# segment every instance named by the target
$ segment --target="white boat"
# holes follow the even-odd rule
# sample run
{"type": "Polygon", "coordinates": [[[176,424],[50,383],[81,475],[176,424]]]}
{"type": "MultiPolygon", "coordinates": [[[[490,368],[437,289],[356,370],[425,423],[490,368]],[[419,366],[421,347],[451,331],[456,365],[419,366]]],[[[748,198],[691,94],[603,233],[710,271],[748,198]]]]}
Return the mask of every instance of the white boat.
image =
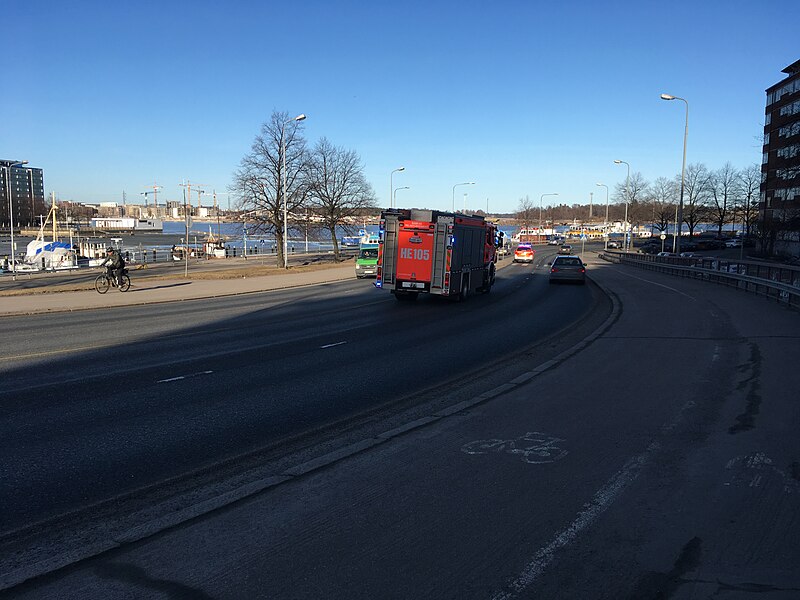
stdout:
{"type": "Polygon", "coordinates": [[[57,236],[56,207],[54,193],[51,207],[46,219],[42,222],[36,239],[29,242],[26,248],[26,254],[22,264],[18,264],[16,270],[21,271],[56,270],[78,269],[77,258],[72,242],[60,241],[57,236]],[[45,239],[45,228],[48,223],[52,223],[52,240],[45,239]]]}

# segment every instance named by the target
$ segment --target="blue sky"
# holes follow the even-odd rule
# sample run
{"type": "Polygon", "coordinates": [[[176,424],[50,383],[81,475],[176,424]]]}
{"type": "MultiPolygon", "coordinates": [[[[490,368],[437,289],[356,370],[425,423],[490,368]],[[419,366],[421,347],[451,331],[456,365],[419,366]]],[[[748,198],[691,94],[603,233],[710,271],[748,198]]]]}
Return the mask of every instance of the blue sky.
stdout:
{"type": "Polygon", "coordinates": [[[729,161],[737,168],[760,162],[766,88],[784,77],[780,70],[800,58],[796,34],[777,35],[780,25],[799,22],[800,6],[796,1],[612,2],[253,2],[31,2],[6,5],[0,50],[15,81],[0,96],[0,158],[19,159],[44,169],[46,189],[61,198],[87,202],[120,201],[124,189],[131,203],[154,181],[165,187],[158,200],[181,198],[180,182],[187,179],[217,190],[224,206],[232,172],[273,110],[308,114],[304,132],[311,143],[324,136],[334,144],[358,151],[381,205],[388,205],[391,170],[405,165],[393,184],[412,188],[398,192],[398,205],[450,209],[453,183],[476,181],[476,186],[456,188],[456,205],[481,208],[496,212],[515,211],[520,197],[559,192],[544,203],[563,202],[605,202],[601,181],[612,187],[625,179],[625,165],[613,165],[615,157],[627,161],[648,180],[680,172],[685,105],[658,99],[665,91],[690,101],[688,160],[716,168],[729,161]]]}

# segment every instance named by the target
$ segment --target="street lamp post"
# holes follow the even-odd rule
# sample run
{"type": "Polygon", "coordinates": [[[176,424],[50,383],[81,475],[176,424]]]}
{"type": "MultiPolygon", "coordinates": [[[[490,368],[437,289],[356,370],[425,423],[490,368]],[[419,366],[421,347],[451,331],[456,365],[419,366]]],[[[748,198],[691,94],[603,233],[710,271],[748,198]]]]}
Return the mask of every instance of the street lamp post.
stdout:
{"type": "Polygon", "coordinates": [[[285,125],[293,121],[301,121],[306,119],[306,114],[301,114],[293,118],[287,120],[282,124],[281,139],[282,167],[283,214],[283,246],[284,268],[288,270],[288,218],[286,180],[286,158],[285,135],[285,125]]]}
{"type": "Polygon", "coordinates": [[[396,193],[398,190],[409,189],[411,188],[408,186],[402,186],[404,187],[399,187],[395,189],[394,189],[392,197],[392,206],[393,208],[396,204],[396,193]]]}
{"type": "Polygon", "coordinates": [[[606,209],[604,225],[605,239],[604,248],[606,251],[608,248],[608,222],[609,200],[609,190],[608,186],[602,183],[596,183],[596,186],[604,187],[606,191],[606,209]]]}
{"type": "Polygon", "coordinates": [[[4,167],[6,171],[5,183],[9,206],[10,231],[11,253],[11,258],[12,280],[16,282],[16,267],[14,233],[13,210],[13,205],[11,193],[10,178],[10,172],[13,167],[20,166],[28,163],[28,160],[11,163],[4,167]]]}
{"type": "Polygon", "coordinates": [[[540,195],[540,199],[539,224],[539,235],[541,240],[542,230],[542,210],[543,198],[546,196],[557,196],[560,194],[556,193],[548,193],[540,195]]]}
{"type": "Polygon", "coordinates": [[[659,96],[664,100],[682,100],[685,104],[685,128],[683,146],[683,152],[681,176],[681,182],[680,195],[677,216],[677,226],[675,234],[677,237],[677,242],[674,243],[676,253],[680,254],[680,249],[681,233],[683,218],[683,204],[685,183],[685,175],[686,153],[688,133],[688,124],[689,108],[688,101],[682,98],[663,93],[659,96]]]}
{"type": "Polygon", "coordinates": [[[455,184],[452,189],[452,212],[455,212],[455,195],[454,197],[456,187],[466,185],[475,185],[475,182],[463,182],[461,183],[455,184]]]}
{"type": "Polygon", "coordinates": [[[402,166],[390,172],[390,208],[394,208],[394,204],[393,197],[394,199],[393,176],[394,172],[400,172],[405,170],[405,167],[402,166]]]}
{"type": "MultiPolygon", "coordinates": [[[[625,161],[616,159],[612,162],[616,164],[624,164],[627,166],[626,187],[625,186],[626,192],[625,217],[624,219],[626,226],[628,222],[628,207],[630,196],[629,182],[630,178],[630,165],[625,161]]],[[[630,236],[629,241],[627,231],[625,237],[624,251],[629,252],[632,248],[632,225],[630,228],[630,236]]]]}

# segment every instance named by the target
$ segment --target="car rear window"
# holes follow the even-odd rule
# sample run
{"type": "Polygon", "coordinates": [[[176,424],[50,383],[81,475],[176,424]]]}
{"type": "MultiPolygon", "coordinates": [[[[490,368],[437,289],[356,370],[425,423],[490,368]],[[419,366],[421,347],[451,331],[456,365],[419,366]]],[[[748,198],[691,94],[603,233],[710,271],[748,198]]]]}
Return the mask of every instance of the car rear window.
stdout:
{"type": "Polygon", "coordinates": [[[558,266],[582,266],[582,261],[578,258],[561,258],[556,261],[558,266]]]}

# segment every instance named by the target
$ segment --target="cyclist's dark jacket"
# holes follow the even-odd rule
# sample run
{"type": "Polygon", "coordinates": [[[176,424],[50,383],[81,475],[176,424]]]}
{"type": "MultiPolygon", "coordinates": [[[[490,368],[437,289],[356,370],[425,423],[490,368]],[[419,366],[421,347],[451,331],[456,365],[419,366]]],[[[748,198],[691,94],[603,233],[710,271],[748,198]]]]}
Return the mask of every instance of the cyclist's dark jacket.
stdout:
{"type": "Polygon", "coordinates": [[[118,251],[114,250],[106,259],[102,265],[109,267],[113,269],[119,269],[124,267],[124,261],[118,251]]]}

